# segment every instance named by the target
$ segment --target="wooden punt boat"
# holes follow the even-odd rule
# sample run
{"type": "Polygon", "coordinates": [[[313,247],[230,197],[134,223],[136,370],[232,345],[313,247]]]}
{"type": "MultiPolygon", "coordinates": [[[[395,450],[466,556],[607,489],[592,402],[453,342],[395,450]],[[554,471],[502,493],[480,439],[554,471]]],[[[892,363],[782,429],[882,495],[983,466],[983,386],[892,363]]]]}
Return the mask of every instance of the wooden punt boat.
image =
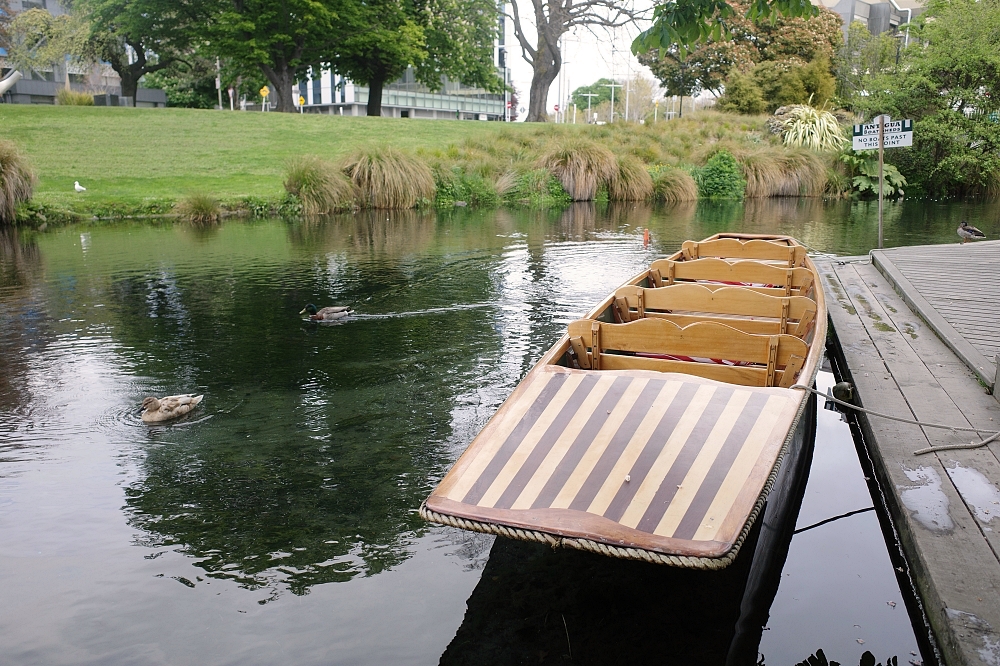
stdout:
{"type": "Polygon", "coordinates": [[[828,316],[816,269],[800,243],[786,236],[718,234],[700,242],[686,241],[679,253],[655,262],[574,323],[530,371],[419,509],[426,520],[471,530],[682,567],[717,570],[732,562],[765,504],[785,458],[794,453],[795,433],[810,394],[792,385],[811,385],[820,366],[828,316]]]}

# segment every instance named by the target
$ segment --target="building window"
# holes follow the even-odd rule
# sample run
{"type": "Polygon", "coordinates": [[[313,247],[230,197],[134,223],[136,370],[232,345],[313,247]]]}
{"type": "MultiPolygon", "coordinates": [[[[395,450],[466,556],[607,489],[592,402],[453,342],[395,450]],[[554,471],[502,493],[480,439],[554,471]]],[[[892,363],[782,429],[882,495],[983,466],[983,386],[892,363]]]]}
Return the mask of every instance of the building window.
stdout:
{"type": "Polygon", "coordinates": [[[298,94],[302,99],[307,102],[308,98],[307,84],[305,80],[300,80],[298,86],[298,94]]]}

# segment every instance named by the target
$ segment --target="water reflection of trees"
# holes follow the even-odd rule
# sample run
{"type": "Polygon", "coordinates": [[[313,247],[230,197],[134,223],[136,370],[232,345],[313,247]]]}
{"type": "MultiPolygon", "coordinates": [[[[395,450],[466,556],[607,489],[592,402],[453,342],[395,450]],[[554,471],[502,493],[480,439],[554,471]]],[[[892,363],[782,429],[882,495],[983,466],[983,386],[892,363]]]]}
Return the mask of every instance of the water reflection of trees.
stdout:
{"type": "Polygon", "coordinates": [[[0,228],[0,405],[15,412],[23,410],[30,402],[30,390],[28,378],[31,356],[25,349],[29,347],[37,347],[44,344],[44,338],[40,333],[46,326],[44,310],[35,303],[33,288],[41,282],[42,266],[40,252],[34,240],[27,240],[14,228],[0,228]]]}
{"type": "Polygon", "coordinates": [[[285,265],[202,266],[199,270],[120,275],[113,283],[114,334],[136,372],[153,378],[163,391],[198,390],[207,394],[204,413],[213,417],[196,425],[151,430],[141,465],[142,477],[126,490],[130,523],[147,533],[140,541],[149,546],[179,546],[213,576],[234,578],[247,586],[306,592],[311,585],[375,574],[409,557],[409,542],[427,528],[414,511],[452,460],[443,443],[449,438],[455,395],[480,383],[480,364],[498,355],[499,335],[482,309],[419,313],[440,304],[439,290],[458,303],[478,303],[491,287],[489,258],[463,278],[451,257],[425,249],[435,231],[416,218],[416,228],[396,219],[383,226],[370,221],[334,222],[312,230],[316,249],[285,265]],[[329,295],[341,302],[363,302],[365,293],[380,289],[404,303],[410,315],[360,319],[334,328],[301,323],[296,314],[305,301],[329,289],[323,255],[344,255],[342,293],[329,295]],[[407,245],[421,257],[405,272],[398,268],[407,245]],[[385,275],[393,276],[394,287],[386,286],[385,275]]]}

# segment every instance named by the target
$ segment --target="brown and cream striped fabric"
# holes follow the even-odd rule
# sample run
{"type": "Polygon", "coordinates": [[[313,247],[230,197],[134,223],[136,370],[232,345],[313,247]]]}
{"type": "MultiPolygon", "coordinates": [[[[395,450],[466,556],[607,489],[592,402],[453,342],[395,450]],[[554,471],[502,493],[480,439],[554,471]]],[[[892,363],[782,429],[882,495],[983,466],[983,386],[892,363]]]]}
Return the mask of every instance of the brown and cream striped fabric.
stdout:
{"type": "Polygon", "coordinates": [[[524,380],[426,502],[429,509],[442,514],[667,553],[711,557],[724,556],[735,542],[764,486],[801,402],[801,393],[787,389],[737,386],[682,374],[641,371],[592,371],[540,365],[524,380]]]}

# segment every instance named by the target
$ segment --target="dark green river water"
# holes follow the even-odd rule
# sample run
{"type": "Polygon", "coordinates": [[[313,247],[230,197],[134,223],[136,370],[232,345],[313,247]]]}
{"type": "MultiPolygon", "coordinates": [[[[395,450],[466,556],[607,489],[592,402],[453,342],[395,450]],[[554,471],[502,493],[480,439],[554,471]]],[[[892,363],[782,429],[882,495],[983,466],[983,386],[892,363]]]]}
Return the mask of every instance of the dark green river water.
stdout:
{"type": "MultiPolygon", "coordinates": [[[[383,664],[504,663],[530,663],[716,663],[725,618],[701,611],[697,597],[646,599],[638,627],[655,608],[695,619],[672,633],[666,621],[652,630],[657,639],[637,647],[615,631],[595,629],[591,581],[520,574],[518,564],[484,578],[493,538],[424,524],[415,512],[422,500],[567,323],[657,257],[718,231],[788,232],[823,253],[864,254],[875,243],[874,204],[770,201],[660,209],[579,205],[561,212],[362,213],[318,222],[232,221],[205,230],[174,222],[75,226],[38,233],[0,231],[0,664],[383,664]],[[145,426],[137,416],[144,395],[204,392],[203,408],[174,426],[145,426]],[[305,324],[296,313],[309,303],[354,305],[358,316],[338,325],[305,324]],[[587,626],[587,640],[609,648],[600,659],[579,646],[570,660],[574,628],[587,626]],[[496,644],[507,631],[518,653],[496,644]],[[641,243],[647,226],[653,243],[641,243]]],[[[864,649],[904,662],[922,659],[876,515],[868,511],[795,536],[759,650],[767,664],[795,664],[819,648],[844,664],[856,663],[864,649]]],[[[814,463],[799,525],[872,505],[848,427],[832,412],[820,412],[814,463]]],[[[910,202],[887,207],[886,245],[955,242],[957,222],[965,216],[994,239],[1000,232],[1000,207],[990,204],[910,202]]]]}

